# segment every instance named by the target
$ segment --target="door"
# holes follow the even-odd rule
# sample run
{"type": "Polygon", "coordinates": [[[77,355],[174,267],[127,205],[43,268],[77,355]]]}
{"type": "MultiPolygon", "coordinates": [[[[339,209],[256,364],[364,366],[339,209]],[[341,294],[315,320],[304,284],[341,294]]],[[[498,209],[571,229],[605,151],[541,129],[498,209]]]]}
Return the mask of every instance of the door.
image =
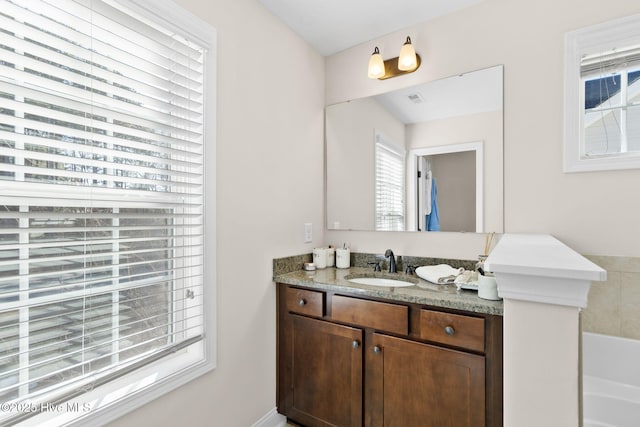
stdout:
{"type": "Polygon", "coordinates": [[[292,315],[292,327],[290,381],[290,408],[286,411],[289,417],[309,427],[324,426],[335,426],[356,427],[362,425],[362,330],[296,315],[292,315]]]}
{"type": "Polygon", "coordinates": [[[365,426],[404,427],[412,426],[429,427],[480,427],[485,425],[485,357],[374,333],[372,343],[367,349],[366,361],[368,368],[366,381],[367,391],[365,426]]]}

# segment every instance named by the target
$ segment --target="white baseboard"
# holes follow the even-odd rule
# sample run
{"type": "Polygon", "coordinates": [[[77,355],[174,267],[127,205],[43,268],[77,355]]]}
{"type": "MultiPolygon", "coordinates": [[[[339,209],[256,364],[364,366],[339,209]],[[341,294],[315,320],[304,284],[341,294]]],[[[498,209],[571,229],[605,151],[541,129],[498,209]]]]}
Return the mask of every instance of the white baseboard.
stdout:
{"type": "Polygon", "coordinates": [[[250,427],[286,427],[286,417],[282,415],[277,412],[276,408],[273,408],[270,412],[266,414],[259,420],[250,427]]]}

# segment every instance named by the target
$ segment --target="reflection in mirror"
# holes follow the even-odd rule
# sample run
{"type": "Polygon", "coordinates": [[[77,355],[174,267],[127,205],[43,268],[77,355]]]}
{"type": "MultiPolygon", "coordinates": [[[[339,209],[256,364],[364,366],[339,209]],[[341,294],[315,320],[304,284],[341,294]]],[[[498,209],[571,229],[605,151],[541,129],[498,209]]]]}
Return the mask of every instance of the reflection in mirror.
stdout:
{"type": "Polygon", "coordinates": [[[371,97],[348,101],[326,107],[326,196],[328,229],[357,230],[503,232],[503,66],[496,66],[371,97]]]}
{"type": "Polygon", "coordinates": [[[484,175],[483,156],[483,141],[469,143],[420,148],[411,150],[407,159],[408,167],[407,177],[415,177],[408,180],[408,194],[413,194],[417,196],[407,198],[407,231],[429,231],[452,230],[470,232],[483,232],[483,209],[484,201],[482,195],[484,175]],[[475,205],[475,209],[468,208],[475,205]]]}

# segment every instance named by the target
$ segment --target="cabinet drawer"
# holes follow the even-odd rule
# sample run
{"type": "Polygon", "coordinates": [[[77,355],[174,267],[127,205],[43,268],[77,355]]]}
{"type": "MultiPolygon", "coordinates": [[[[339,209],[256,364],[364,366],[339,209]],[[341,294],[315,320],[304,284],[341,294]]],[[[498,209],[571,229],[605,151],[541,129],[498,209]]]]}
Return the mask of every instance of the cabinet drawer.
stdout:
{"type": "Polygon", "coordinates": [[[311,316],[320,317],[324,316],[324,292],[307,290],[288,287],[286,290],[286,307],[287,311],[311,316]]]}
{"type": "Polygon", "coordinates": [[[420,338],[423,339],[464,348],[476,351],[484,351],[484,319],[423,309],[420,313],[420,338]]]}
{"type": "Polygon", "coordinates": [[[334,295],[331,300],[331,318],[338,321],[354,324],[364,327],[369,327],[379,330],[401,334],[408,335],[408,326],[409,312],[407,306],[373,301],[363,300],[356,298],[334,295]]]}

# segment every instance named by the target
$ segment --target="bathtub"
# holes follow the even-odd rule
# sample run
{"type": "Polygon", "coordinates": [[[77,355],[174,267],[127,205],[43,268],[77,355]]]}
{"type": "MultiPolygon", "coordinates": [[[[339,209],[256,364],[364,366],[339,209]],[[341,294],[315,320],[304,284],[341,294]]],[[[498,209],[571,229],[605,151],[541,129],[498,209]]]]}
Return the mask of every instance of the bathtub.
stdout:
{"type": "Polygon", "coordinates": [[[583,427],[640,427],[640,341],[585,332],[583,336],[583,427]]]}

